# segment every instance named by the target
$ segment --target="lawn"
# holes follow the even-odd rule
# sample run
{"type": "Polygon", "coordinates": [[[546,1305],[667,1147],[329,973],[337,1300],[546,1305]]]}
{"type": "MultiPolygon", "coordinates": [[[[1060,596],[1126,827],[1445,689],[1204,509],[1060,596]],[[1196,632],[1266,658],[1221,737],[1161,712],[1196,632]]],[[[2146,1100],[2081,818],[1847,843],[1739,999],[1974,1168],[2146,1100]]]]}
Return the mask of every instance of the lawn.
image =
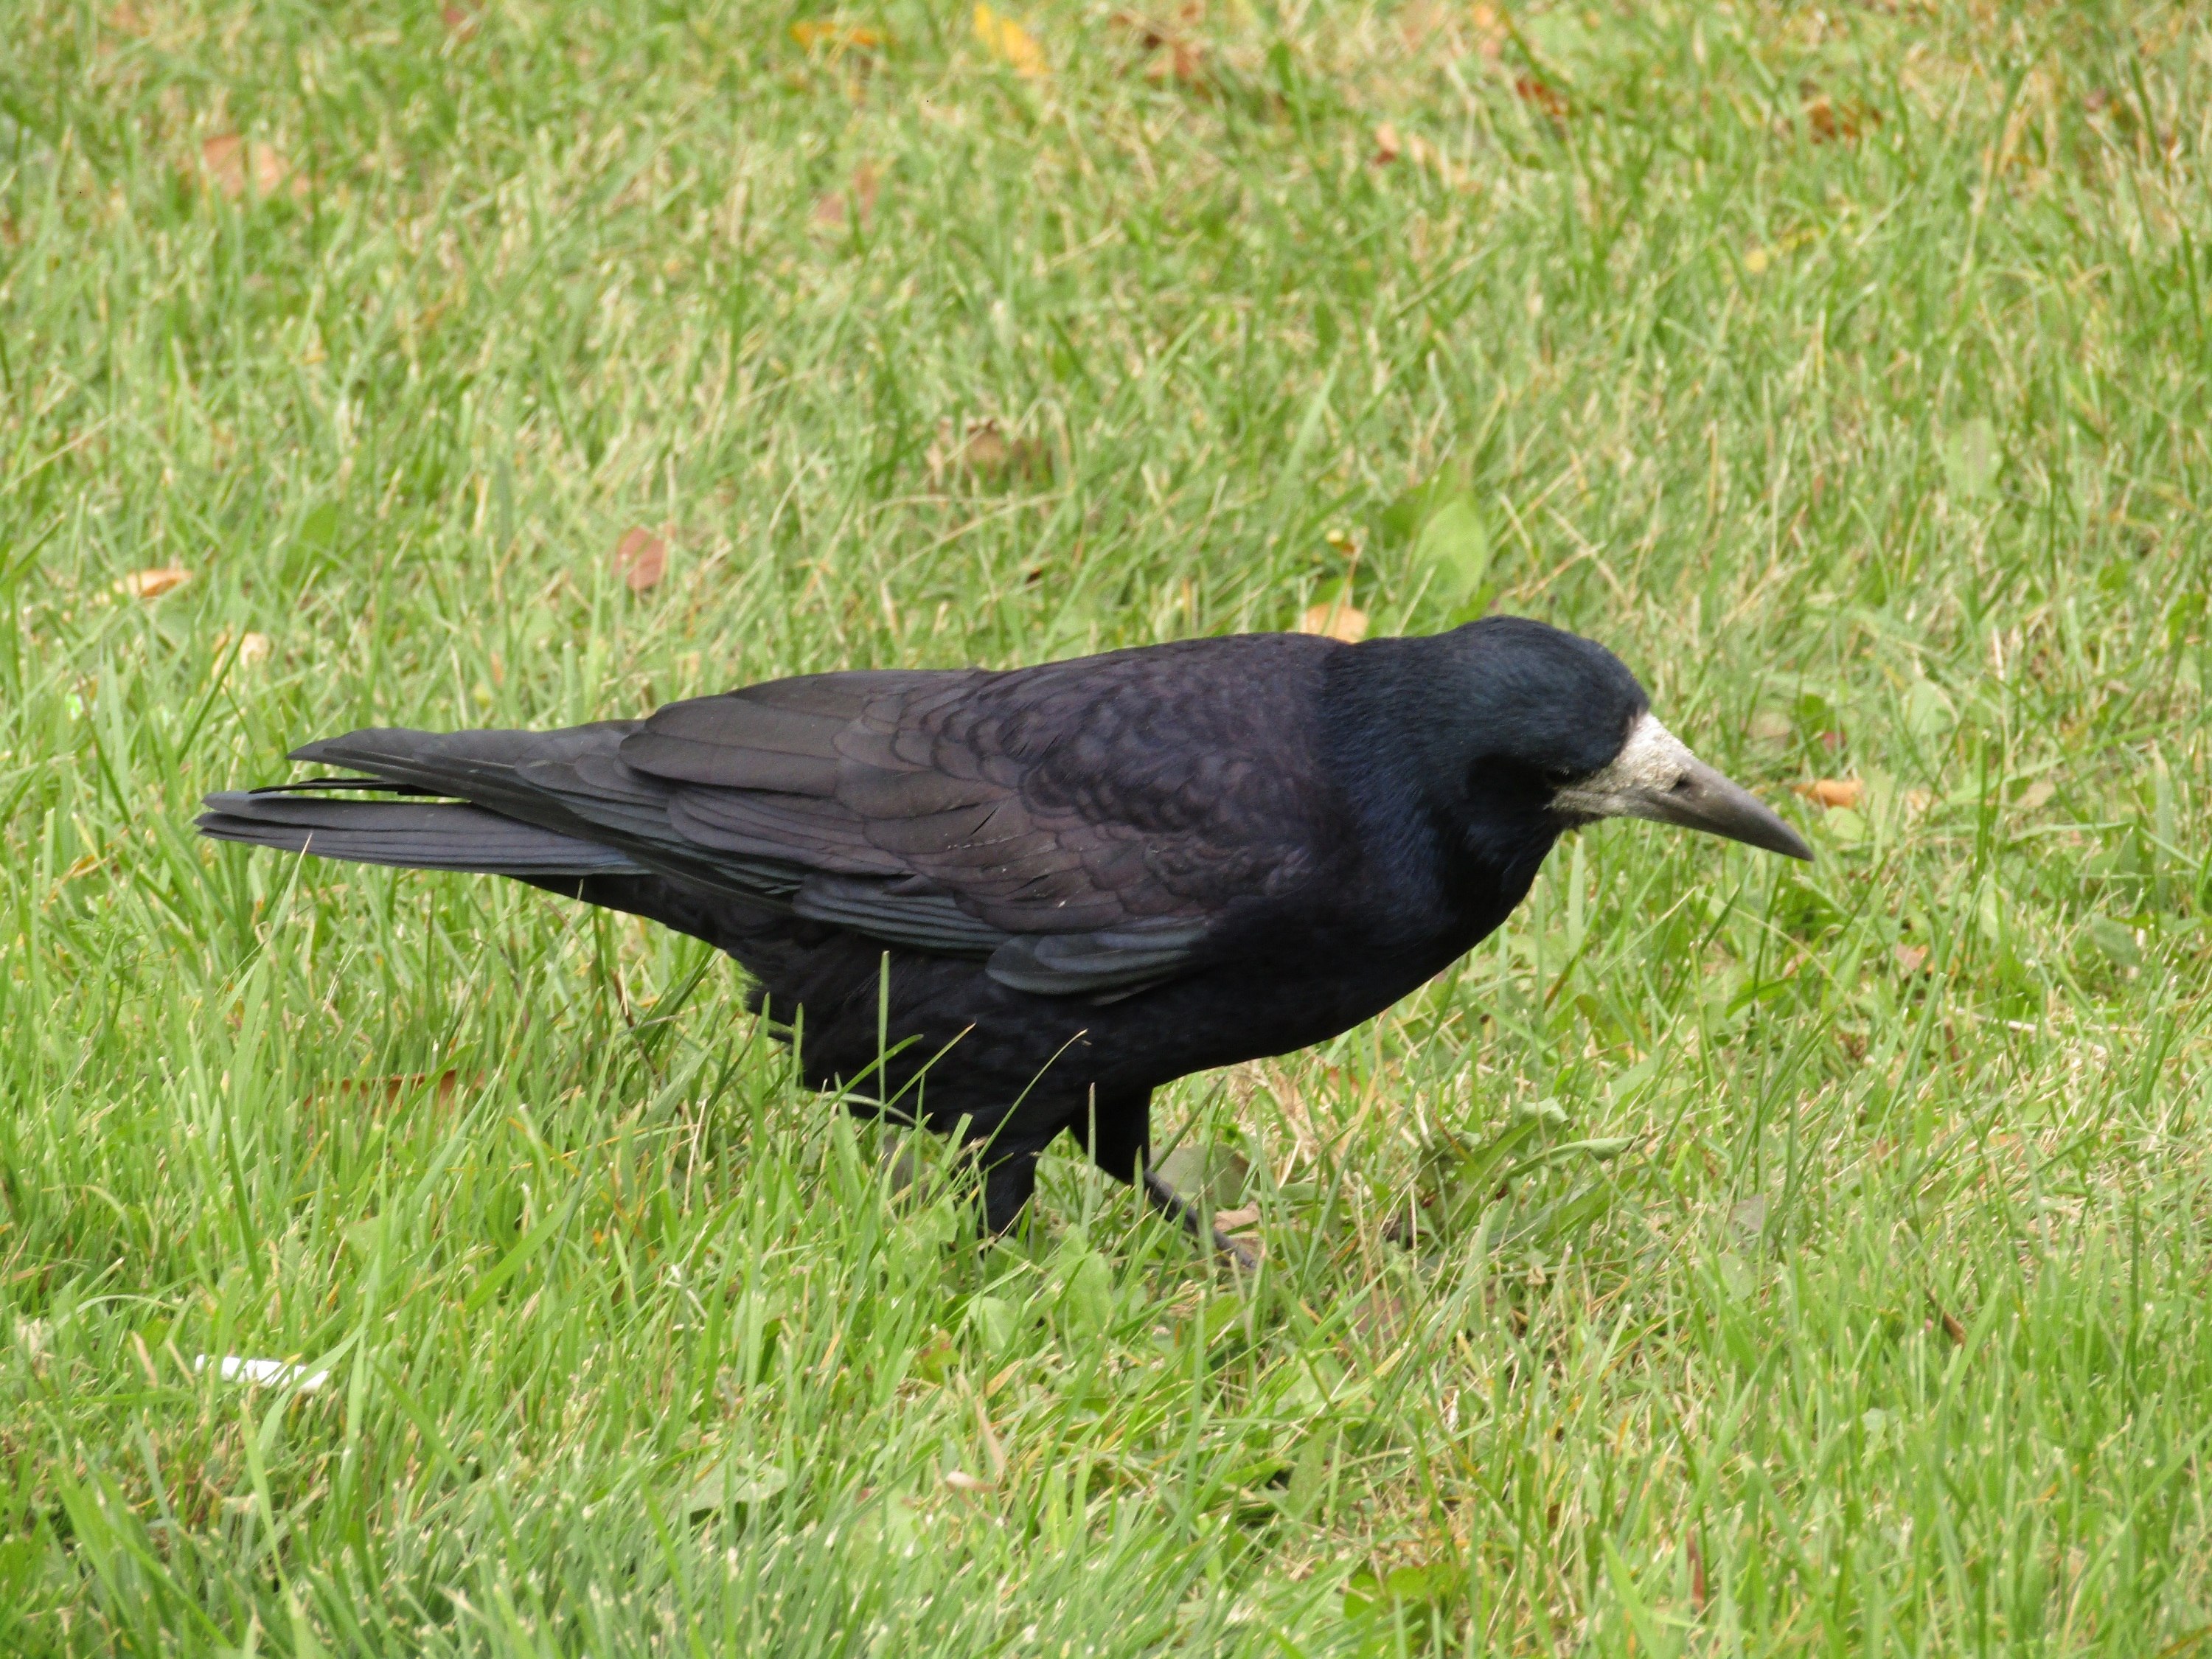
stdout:
{"type": "Polygon", "coordinates": [[[0,1648],[27,1654],[2212,1653],[2212,1173],[2207,580],[2212,578],[2212,14],[2189,5],[1761,7],[1069,3],[857,6],[0,0],[0,1648]],[[1820,848],[1810,867],[1635,823],[1571,838],[1509,926],[1419,996],[1321,1050],[1184,1081],[1158,1103],[1182,1170],[1265,1243],[1246,1285],[1063,1152],[1026,1234],[984,1251],[938,1160],[902,1188],[879,1132],[805,1092],[706,947],[502,884],[256,856],[194,838],[201,792],[283,777],[289,746],[355,726],[574,723],[772,676],[845,666],[999,665],[1240,629],[1432,629],[1495,608],[1541,617],[1612,645],[1692,748],[1782,805],[1820,848]],[[286,1362],[274,1382],[221,1375],[225,1355],[286,1362]]]}

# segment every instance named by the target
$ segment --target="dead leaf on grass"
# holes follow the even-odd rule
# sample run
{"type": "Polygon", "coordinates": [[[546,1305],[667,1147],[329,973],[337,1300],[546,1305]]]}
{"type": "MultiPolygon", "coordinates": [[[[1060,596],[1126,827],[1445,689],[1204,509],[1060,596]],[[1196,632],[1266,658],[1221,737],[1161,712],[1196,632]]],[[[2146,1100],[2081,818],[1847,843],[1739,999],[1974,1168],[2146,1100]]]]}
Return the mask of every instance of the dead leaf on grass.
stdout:
{"type": "Polygon", "coordinates": [[[1040,79],[1049,72],[1042,46],[1034,36],[1020,24],[979,0],[974,8],[972,21],[975,35],[990,54],[1025,78],[1040,79]]]}
{"type": "Polygon", "coordinates": [[[234,132],[210,137],[201,147],[201,165],[211,185],[227,198],[235,200],[246,196],[250,184],[255,198],[268,198],[284,190],[295,196],[305,192],[306,180],[295,177],[283,154],[267,143],[248,142],[234,132]]]}
{"type": "Polygon", "coordinates": [[[936,438],[925,456],[933,487],[941,489],[948,480],[963,475],[985,483],[994,483],[1012,476],[1026,478],[1046,477],[1051,471],[1051,455],[1042,441],[1027,437],[1006,438],[994,416],[969,419],[963,435],[955,438],[953,422],[948,417],[939,422],[936,438]]]}
{"type": "Polygon", "coordinates": [[[1924,970],[1930,954],[1929,947],[1901,943],[1893,946],[1893,957],[1901,973],[1909,977],[1917,975],[1924,970]]]}
{"type": "Polygon", "coordinates": [[[645,592],[658,584],[665,575],[666,565],[666,543],[661,536],[640,526],[634,526],[623,534],[612,556],[616,570],[633,594],[645,592]]]}
{"type": "Polygon", "coordinates": [[[843,227],[852,216],[863,229],[871,222],[881,179],[881,171],[871,161],[863,161],[854,168],[847,190],[826,191],[816,201],[812,216],[816,224],[830,228],[843,227]]]}
{"type": "Polygon", "coordinates": [[[1297,630],[1304,634],[1322,635],[1347,643],[1358,643],[1365,638],[1369,623],[1368,615],[1342,598],[1310,605],[1301,616],[1297,630]]]}
{"type": "Polygon", "coordinates": [[[1547,82],[1534,76],[1525,76],[1516,78],[1514,86],[1516,95],[1556,123],[1564,122],[1571,112],[1571,106],[1566,97],[1547,82]]]}
{"type": "Polygon", "coordinates": [[[1414,168],[1432,172],[1447,188],[1461,188],[1465,183],[1464,175],[1437,147],[1417,131],[1401,134],[1393,123],[1386,122],[1377,125],[1373,135],[1375,148],[1370,164],[1380,167],[1389,166],[1402,159],[1414,168]]]}
{"type": "Polygon", "coordinates": [[[1792,784],[1793,792],[1824,808],[1856,809],[1863,797],[1863,787],[1860,779],[1823,779],[1792,784]]]}
{"type": "Polygon", "coordinates": [[[817,19],[807,19],[793,22],[788,31],[793,40],[803,48],[811,51],[818,46],[833,54],[848,52],[872,52],[880,49],[885,41],[882,33],[873,28],[817,19]]]}
{"type": "Polygon", "coordinates": [[[126,575],[115,583],[117,591],[142,600],[150,600],[162,596],[185,585],[192,579],[192,572],[179,566],[143,569],[126,575]]]}
{"type": "Polygon", "coordinates": [[[1881,123],[1881,112],[1856,100],[1840,105],[1820,90],[1817,84],[1808,81],[1800,83],[1801,105],[1806,125],[1814,143],[1856,142],[1865,130],[1881,123]]]}
{"type": "MultiPolygon", "coordinates": [[[[422,1073],[366,1079],[342,1079],[337,1086],[340,1097],[380,1097],[387,1103],[392,1103],[433,1082],[432,1073],[422,1073]]],[[[434,1086],[434,1103],[441,1107],[449,1104],[458,1091],[459,1082],[457,1071],[450,1068],[436,1075],[434,1086]]]]}
{"type": "Polygon", "coordinates": [[[235,652],[233,655],[233,631],[227,627],[218,632],[214,641],[215,653],[218,660],[229,656],[234,668],[240,671],[252,669],[267,659],[271,654],[272,642],[269,635],[250,630],[237,637],[235,652]]]}
{"type": "Polygon", "coordinates": [[[440,16],[447,29],[457,35],[465,37],[474,33],[477,27],[477,19],[473,12],[464,5],[455,3],[449,2],[441,6],[440,16]]]}
{"type": "Polygon", "coordinates": [[[1477,52],[1486,59],[1494,62],[1502,58],[1509,37],[1506,27],[1498,10],[1487,3],[1476,3],[1469,15],[1469,21],[1474,32],[1477,52]]]}
{"type": "Polygon", "coordinates": [[[1205,49],[1200,43],[1179,38],[1163,46],[1146,64],[1144,73],[1146,79],[1158,84],[1173,83],[1193,88],[1202,88],[1209,83],[1205,66],[1205,49]]]}
{"type": "MultiPolygon", "coordinates": [[[[1112,22],[1131,36],[1136,45],[1148,54],[1142,72],[1146,79],[1157,84],[1175,83],[1198,89],[1208,85],[1205,44],[1173,26],[1139,14],[1125,10],[1113,13],[1112,22]]],[[[1195,21],[1200,9],[1187,4],[1181,9],[1184,19],[1195,21]]]]}
{"type": "Polygon", "coordinates": [[[1802,228],[1783,236],[1772,244],[1752,246],[1743,255],[1743,268],[1750,274],[1759,274],[1792,252],[1816,239],[1816,233],[1809,228],[1802,228]]]}
{"type": "Polygon", "coordinates": [[[1968,1334],[1965,1326],[1956,1316],[1945,1309],[1931,1291],[1925,1292],[1928,1304],[1946,1336],[1955,1345],[1965,1346],[1968,1334]]]}

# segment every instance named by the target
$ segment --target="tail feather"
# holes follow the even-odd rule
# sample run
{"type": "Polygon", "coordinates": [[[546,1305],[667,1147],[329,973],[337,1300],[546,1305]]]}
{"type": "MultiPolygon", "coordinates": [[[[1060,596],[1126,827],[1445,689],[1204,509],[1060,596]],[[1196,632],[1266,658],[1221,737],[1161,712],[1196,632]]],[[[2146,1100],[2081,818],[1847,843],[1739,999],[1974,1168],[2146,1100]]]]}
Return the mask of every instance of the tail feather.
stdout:
{"type": "Polygon", "coordinates": [[[466,803],[336,799],[280,789],[209,794],[198,828],[214,839],[350,861],[426,869],[532,878],[554,878],[644,872],[644,867],[619,850],[526,823],[466,803]]]}
{"type": "Polygon", "coordinates": [[[434,732],[399,728],[368,728],[311,743],[292,752],[293,760],[355,769],[385,782],[425,793],[455,796],[557,831],[575,833],[589,827],[520,775],[521,768],[550,760],[569,760],[614,749],[637,722],[611,720],[549,732],[491,730],[434,732]]]}

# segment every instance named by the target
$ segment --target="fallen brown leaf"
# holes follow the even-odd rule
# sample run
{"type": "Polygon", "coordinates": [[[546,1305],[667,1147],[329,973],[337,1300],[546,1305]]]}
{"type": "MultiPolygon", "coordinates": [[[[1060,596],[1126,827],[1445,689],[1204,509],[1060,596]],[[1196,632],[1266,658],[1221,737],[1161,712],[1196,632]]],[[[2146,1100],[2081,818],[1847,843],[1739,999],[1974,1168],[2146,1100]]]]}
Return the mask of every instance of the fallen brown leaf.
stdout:
{"type": "MultiPolygon", "coordinates": [[[[397,1074],[362,1079],[341,1079],[338,1087],[339,1096],[380,1096],[388,1104],[434,1082],[430,1073],[397,1074]]],[[[434,1102],[441,1107],[449,1103],[458,1091],[459,1083],[457,1071],[449,1068],[435,1076],[434,1088],[434,1102]]]]}
{"type": "Polygon", "coordinates": [[[854,167],[847,190],[824,192],[816,202],[812,214],[816,223],[827,227],[842,227],[852,214],[864,229],[871,222],[881,178],[880,171],[872,162],[863,161],[854,167]]]}
{"type": "Polygon", "coordinates": [[[1032,438],[1007,439],[993,416],[969,420],[963,435],[956,441],[951,419],[940,421],[936,441],[926,454],[933,487],[941,488],[951,476],[965,475],[989,483],[1008,477],[1040,477],[1051,471],[1051,457],[1043,441],[1032,438]]]}
{"type": "Polygon", "coordinates": [[[1214,1212],[1213,1224],[1220,1231],[1229,1233],[1254,1225],[1259,1220],[1261,1212],[1257,1205],[1232,1209],[1218,1210],[1214,1212]]]}
{"type": "Polygon", "coordinates": [[[1113,13],[1112,21],[1133,37],[1137,45],[1147,50],[1154,50],[1169,44],[1174,37],[1173,30],[1140,14],[1124,10],[1113,13]]]}
{"type": "Polygon", "coordinates": [[[1376,166],[1387,166],[1396,161],[1403,152],[1403,146],[1399,133],[1392,123],[1386,121],[1377,125],[1374,131],[1374,151],[1370,164],[1376,166]]]}
{"type": "Polygon", "coordinates": [[[1534,76],[1523,76],[1516,79],[1514,89],[1517,96],[1535,107],[1555,122],[1564,121],[1571,112],[1571,106],[1567,99],[1547,83],[1534,76]]]}
{"type": "Polygon", "coordinates": [[[1860,804],[1863,791],[1862,781],[1856,779],[1823,779],[1792,784],[1793,792],[1822,807],[1855,809],[1860,804]]]}
{"type": "Polygon", "coordinates": [[[1955,1345],[1963,1346],[1968,1337],[1966,1327],[1957,1317],[1943,1308],[1931,1291],[1925,1292],[1929,1307],[1935,1315],[1947,1337],[1955,1345]]]}
{"type": "Polygon", "coordinates": [[[1342,600],[1316,604],[1303,612],[1297,631],[1305,634],[1323,635],[1347,643],[1357,643],[1364,639],[1369,622],[1366,613],[1342,600]]]}
{"type": "Polygon", "coordinates": [[[1908,978],[1923,971],[1929,957],[1929,947],[1900,943],[1893,947],[1893,959],[1900,971],[1908,978]]]}
{"type": "Polygon", "coordinates": [[[663,538],[642,527],[631,527],[622,538],[613,554],[616,571],[633,593],[642,593],[659,583],[666,570],[666,544],[663,538]]]}
{"type": "Polygon", "coordinates": [[[1838,105],[1811,82],[1800,82],[1801,108],[1814,143],[1855,142],[1867,127],[1881,123],[1881,112],[1859,102],[1838,105]]]}
{"type": "Polygon", "coordinates": [[[201,151],[202,166],[213,186],[226,198],[235,200],[246,194],[249,180],[255,197],[266,198],[288,187],[295,196],[305,191],[305,180],[294,177],[289,164],[280,152],[266,143],[249,143],[235,133],[223,133],[204,141],[201,151]]]}
{"type": "MultiPolygon", "coordinates": [[[[1145,78],[1156,83],[1175,82],[1194,88],[1206,85],[1206,46],[1175,26],[1133,11],[1122,10],[1113,13],[1111,21],[1133,37],[1134,43],[1149,54],[1143,70],[1145,78]]],[[[1204,6],[1188,1],[1177,9],[1182,22],[1193,23],[1202,19],[1204,6]]]]}
{"type": "Polygon", "coordinates": [[[1015,21],[995,11],[992,7],[980,0],[974,8],[972,23],[975,35],[990,54],[1009,66],[1024,78],[1043,78],[1049,71],[1042,47],[1033,35],[1015,21]]]}
{"type": "Polygon", "coordinates": [[[967,465],[978,472],[994,474],[1004,471],[1011,451],[994,421],[987,420],[970,426],[963,449],[963,459],[967,465]]]}
{"type": "Polygon", "coordinates": [[[1163,43],[1146,65],[1145,78],[1156,83],[1173,82],[1193,88],[1203,87],[1207,80],[1205,67],[1205,49],[1201,44],[1179,36],[1163,43]]]}
{"type": "Polygon", "coordinates": [[[473,34],[477,25],[476,17],[469,9],[463,5],[448,3],[441,7],[441,18],[449,30],[459,35],[473,34]]]}
{"type": "Polygon", "coordinates": [[[183,568],[169,567],[145,569],[132,573],[120,579],[116,585],[118,591],[143,600],[149,600],[164,595],[183,586],[192,579],[192,572],[183,568]]]}

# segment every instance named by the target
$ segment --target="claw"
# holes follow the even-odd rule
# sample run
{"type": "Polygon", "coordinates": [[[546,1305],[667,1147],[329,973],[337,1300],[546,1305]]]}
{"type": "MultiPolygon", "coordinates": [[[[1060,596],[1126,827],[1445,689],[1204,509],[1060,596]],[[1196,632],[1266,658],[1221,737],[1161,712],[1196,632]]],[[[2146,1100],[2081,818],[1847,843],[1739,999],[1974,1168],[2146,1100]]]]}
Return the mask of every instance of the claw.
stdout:
{"type": "Polygon", "coordinates": [[[1257,1273],[1260,1264],[1260,1254],[1249,1243],[1224,1234],[1218,1228],[1209,1226],[1200,1212],[1149,1167],[1142,1176],[1144,1190],[1153,1205],[1196,1238],[1209,1235],[1214,1249],[1229,1257],[1237,1268],[1247,1274],[1257,1273]]]}

